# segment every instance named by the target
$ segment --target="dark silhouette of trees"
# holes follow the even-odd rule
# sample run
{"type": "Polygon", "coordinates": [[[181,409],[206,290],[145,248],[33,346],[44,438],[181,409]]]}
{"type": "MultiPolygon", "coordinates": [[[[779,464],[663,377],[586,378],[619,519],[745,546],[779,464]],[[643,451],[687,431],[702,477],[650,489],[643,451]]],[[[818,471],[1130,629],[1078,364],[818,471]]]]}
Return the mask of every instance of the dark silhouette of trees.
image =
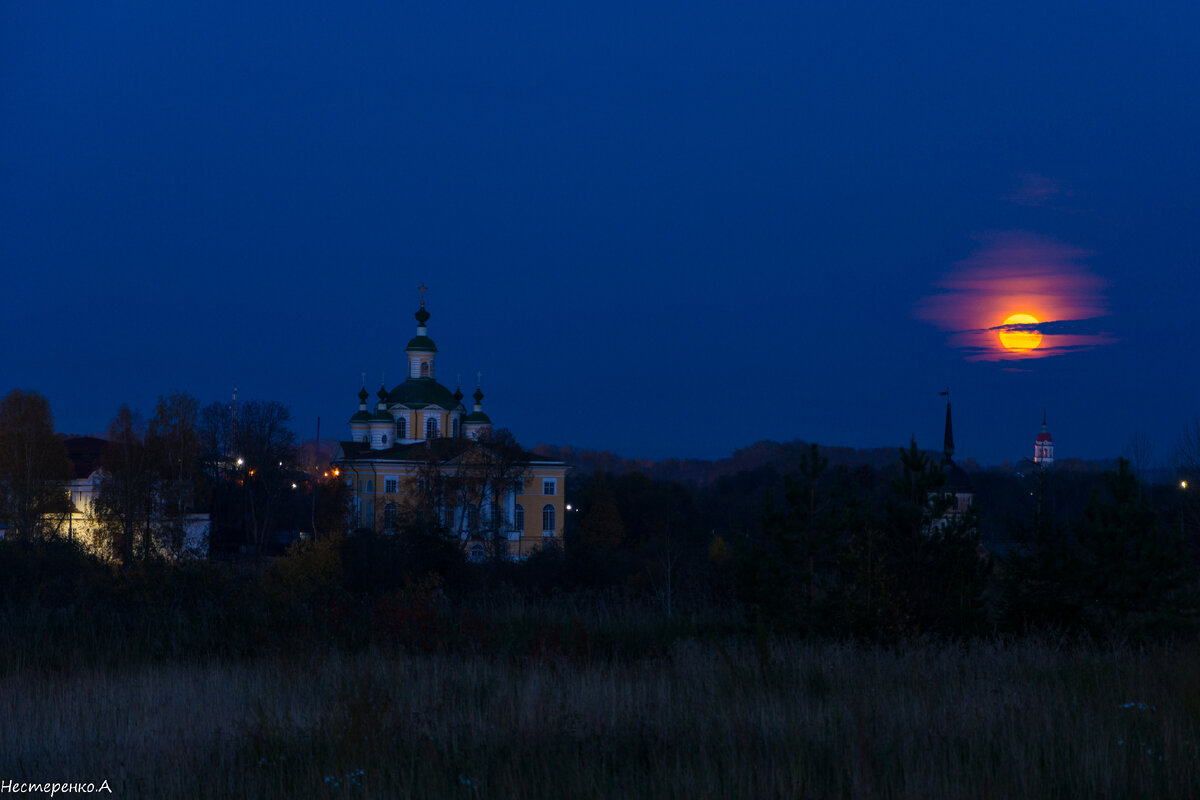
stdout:
{"type": "Polygon", "coordinates": [[[0,401],[0,517],[14,537],[25,539],[39,539],[57,531],[57,524],[69,510],[65,482],[69,476],[69,464],[62,440],[55,436],[53,418],[48,401],[38,393],[13,390],[0,401]]]}
{"type": "Polygon", "coordinates": [[[155,482],[145,445],[145,426],[140,416],[124,403],[110,424],[101,482],[93,506],[100,542],[104,549],[123,564],[130,565],[137,556],[146,557],[154,552],[152,532],[155,482]]]}

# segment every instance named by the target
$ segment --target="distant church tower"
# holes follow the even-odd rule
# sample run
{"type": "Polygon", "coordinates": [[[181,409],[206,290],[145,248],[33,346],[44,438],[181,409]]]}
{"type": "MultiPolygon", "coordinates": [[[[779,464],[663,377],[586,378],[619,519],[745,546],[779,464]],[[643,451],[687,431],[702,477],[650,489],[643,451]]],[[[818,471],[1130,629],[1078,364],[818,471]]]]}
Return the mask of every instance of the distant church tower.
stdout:
{"type": "Polygon", "coordinates": [[[1054,462],[1054,447],[1051,435],[1047,432],[1046,412],[1044,407],[1043,420],[1040,432],[1035,439],[1035,448],[1034,463],[1045,466],[1052,466],[1054,462]]]}

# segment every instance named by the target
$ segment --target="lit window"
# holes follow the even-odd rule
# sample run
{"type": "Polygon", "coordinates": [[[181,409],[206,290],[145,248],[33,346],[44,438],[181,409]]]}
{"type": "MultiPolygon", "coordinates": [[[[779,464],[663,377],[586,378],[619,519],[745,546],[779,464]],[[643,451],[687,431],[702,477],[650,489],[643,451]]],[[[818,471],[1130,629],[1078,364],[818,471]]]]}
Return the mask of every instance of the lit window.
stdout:
{"type": "Polygon", "coordinates": [[[522,532],[525,528],[525,512],[523,506],[520,504],[516,504],[514,511],[514,529],[522,532]]]}
{"type": "Polygon", "coordinates": [[[555,531],[555,510],[554,506],[550,504],[545,504],[542,511],[543,519],[543,535],[548,535],[553,536],[555,531]]]}
{"type": "Polygon", "coordinates": [[[552,479],[545,479],[543,482],[543,495],[552,496],[556,494],[556,481],[552,479]]]}
{"type": "Polygon", "coordinates": [[[398,483],[397,478],[385,478],[385,493],[394,494],[397,492],[397,485],[398,483]]]}
{"type": "Polygon", "coordinates": [[[439,434],[439,426],[438,419],[433,416],[426,417],[426,438],[429,439],[438,438],[439,434]]]}

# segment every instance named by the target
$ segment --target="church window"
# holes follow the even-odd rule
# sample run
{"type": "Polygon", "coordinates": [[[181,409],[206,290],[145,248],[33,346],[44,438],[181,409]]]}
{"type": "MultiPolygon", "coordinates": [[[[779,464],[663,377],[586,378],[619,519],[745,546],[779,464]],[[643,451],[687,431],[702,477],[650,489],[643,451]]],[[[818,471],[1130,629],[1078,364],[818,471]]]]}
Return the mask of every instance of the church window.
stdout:
{"type": "Polygon", "coordinates": [[[407,438],[407,417],[399,417],[396,422],[397,430],[396,435],[397,439],[402,439],[407,438]]]}
{"type": "Polygon", "coordinates": [[[374,491],[373,480],[367,478],[366,485],[366,490],[369,494],[374,491]]]}
{"type": "Polygon", "coordinates": [[[485,560],[486,556],[486,550],[482,544],[478,543],[471,544],[469,551],[469,560],[474,563],[479,563],[485,560]]]}
{"type": "Polygon", "coordinates": [[[543,494],[545,495],[552,496],[556,494],[556,481],[552,479],[545,479],[543,482],[543,494]]]}
{"type": "Polygon", "coordinates": [[[433,416],[426,417],[426,438],[429,439],[438,438],[439,434],[439,428],[438,419],[433,416]]]}
{"type": "Polygon", "coordinates": [[[522,532],[525,528],[525,512],[523,506],[520,504],[516,504],[514,511],[514,529],[522,532]]]}
{"type": "Polygon", "coordinates": [[[385,529],[393,529],[396,527],[398,515],[397,511],[397,507],[395,503],[390,502],[385,505],[384,512],[384,525],[385,529]]]}
{"type": "Polygon", "coordinates": [[[461,433],[460,424],[460,420],[458,417],[454,417],[452,424],[452,436],[457,439],[461,433]]]}
{"type": "Polygon", "coordinates": [[[543,506],[542,514],[543,520],[543,536],[553,536],[555,532],[555,507],[551,504],[547,504],[543,506]]]}
{"type": "Polygon", "coordinates": [[[393,494],[397,493],[397,488],[398,482],[397,478],[385,478],[385,493],[389,494],[393,494]]]}
{"type": "Polygon", "coordinates": [[[383,434],[381,443],[385,446],[386,446],[388,441],[388,437],[387,434],[383,434]]]}
{"type": "Polygon", "coordinates": [[[429,377],[429,362],[422,362],[420,366],[420,371],[421,377],[429,377]]]}

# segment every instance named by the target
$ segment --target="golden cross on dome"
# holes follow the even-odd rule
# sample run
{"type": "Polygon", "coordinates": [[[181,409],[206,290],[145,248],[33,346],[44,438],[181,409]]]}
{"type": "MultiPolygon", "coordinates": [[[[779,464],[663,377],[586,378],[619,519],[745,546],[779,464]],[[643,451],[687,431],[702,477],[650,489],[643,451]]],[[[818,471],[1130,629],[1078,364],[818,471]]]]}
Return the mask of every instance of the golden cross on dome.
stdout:
{"type": "Polygon", "coordinates": [[[426,290],[427,292],[427,287],[422,283],[419,289],[421,295],[420,300],[421,306],[424,307],[425,301],[425,297],[424,297],[426,290]]]}

